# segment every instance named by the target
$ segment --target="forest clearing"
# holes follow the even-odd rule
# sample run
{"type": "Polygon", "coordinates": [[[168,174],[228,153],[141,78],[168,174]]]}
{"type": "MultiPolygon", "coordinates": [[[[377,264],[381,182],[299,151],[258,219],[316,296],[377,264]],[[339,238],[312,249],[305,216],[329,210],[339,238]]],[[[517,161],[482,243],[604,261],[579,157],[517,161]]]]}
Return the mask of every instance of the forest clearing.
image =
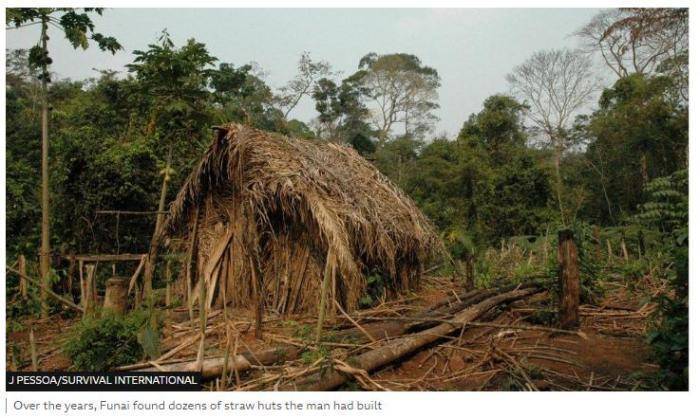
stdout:
{"type": "Polygon", "coordinates": [[[508,93],[490,93],[477,112],[461,115],[459,134],[436,134],[443,74],[411,53],[366,53],[348,76],[303,51],[292,79],[278,88],[272,87],[257,64],[236,65],[216,58],[194,37],[179,45],[166,29],[156,41],[135,49],[122,69],[97,70],[98,76],[83,80],[59,79],[51,70],[53,45],[65,42],[74,50],[92,45],[116,55],[124,49],[118,39],[95,31],[103,9],[24,9],[7,9],[6,31],[37,30],[32,48],[7,47],[7,136],[6,370],[22,372],[200,372],[202,391],[623,391],[688,390],[688,9],[607,9],[594,12],[573,35],[577,47],[538,50],[504,76],[508,93]],[[298,119],[300,103],[313,106],[315,112],[308,122],[298,119]]]}

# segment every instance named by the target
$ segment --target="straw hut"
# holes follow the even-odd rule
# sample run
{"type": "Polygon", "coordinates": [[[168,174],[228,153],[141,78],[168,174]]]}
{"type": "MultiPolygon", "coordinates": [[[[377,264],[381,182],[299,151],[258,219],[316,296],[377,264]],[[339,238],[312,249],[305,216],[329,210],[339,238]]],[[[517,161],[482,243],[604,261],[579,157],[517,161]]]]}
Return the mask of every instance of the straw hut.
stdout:
{"type": "Polygon", "coordinates": [[[266,308],[282,314],[297,313],[317,313],[322,277],[330,275],[329,295],[348,311],[354,309],[366,292],[366,276],[371,273],[385,276],[384,288],[389,297],[416,286],[425,263],[442,247],[432,225],[411,200],[374,167],[351,148],[330,143],[290,138],[237,124],[230,124],[215,128],[214,141],[187,180],[170,207],[164,230],[170,235],[182,237],[188,244],[191,274],[185,274],[181,291],[189,290],[195,299],[203,282],[208,305],[225,304],[240,307],[251,306],[259,288],[266,308]]]}

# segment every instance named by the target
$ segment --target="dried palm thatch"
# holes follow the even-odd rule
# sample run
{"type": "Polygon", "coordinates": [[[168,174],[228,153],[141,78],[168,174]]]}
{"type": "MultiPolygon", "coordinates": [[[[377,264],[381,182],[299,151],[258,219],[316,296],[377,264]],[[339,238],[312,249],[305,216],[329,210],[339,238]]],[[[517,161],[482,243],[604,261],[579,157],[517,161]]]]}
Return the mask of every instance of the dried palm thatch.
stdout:
{"type": "Polygon", "coordinates": [[[390,279],[384,286],[391,295],[415,286],[423,266],[432,256],[442,253],[442,246],[431,224],[412,201],[374,167],[350,148],[334,144],[295,139],[256,130],[236,123],[216,128],[214,142],[186,181],[172,205],[163,230],[172,235],[179,234],[194,240],[193,250],[198,280],[193,288],[206,284],[208,303],[222,303],[245,307],[252,300],[257,286],[262,286],[266,307],[280,313],[313,312],[318,310],[319,286],[325,270],[332,273],[330,295],[347,309],[354,309],[365,292],[365,275],[372,271],[380,272],[390,279]],[[263,277],[253,281],[256,272],[263,277]]]}

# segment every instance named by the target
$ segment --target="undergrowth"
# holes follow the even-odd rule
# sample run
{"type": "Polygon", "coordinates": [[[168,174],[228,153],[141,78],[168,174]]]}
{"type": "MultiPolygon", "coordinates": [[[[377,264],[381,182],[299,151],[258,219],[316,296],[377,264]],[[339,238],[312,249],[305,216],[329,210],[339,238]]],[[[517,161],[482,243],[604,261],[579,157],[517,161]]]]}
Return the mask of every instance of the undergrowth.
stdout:
{"type": "Polygon", "coordinates": [[[153,313],[147,310],[137,310],[126,315],[120,316],[111,312],[104,312],[102,316],[87,317],[74,326],[67,341],[64,346],[64,351],[72,362],[72,369],[80,371],[106,371],[122,365],[138,362],[145,357],[156,358],[159,353],[159,327],[153,313]]]}

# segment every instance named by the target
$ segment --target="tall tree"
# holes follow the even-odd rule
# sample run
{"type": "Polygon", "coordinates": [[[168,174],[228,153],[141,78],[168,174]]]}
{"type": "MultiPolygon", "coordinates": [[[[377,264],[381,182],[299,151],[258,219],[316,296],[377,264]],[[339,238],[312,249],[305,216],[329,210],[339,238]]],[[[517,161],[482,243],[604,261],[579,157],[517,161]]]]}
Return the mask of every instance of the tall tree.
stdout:
{"type": "Polygon", "coordinates": [[[213,101],[218,109],[217,118],[220,122],[238,121],[261,129],[286,133],[287,125],[282,111],[275,107],[275,99],[272,91],[262,78],[263,74],[257,67],[255,63],[247,64],[237,67],[231,63],[221,63],[217,70],[211,72],[210,86],[213,90],[213,101]]]}
{"type": "Polygon", "coordinates": [[[42,100],[42,123],[42,160],[41,167],[42,177],[41,188],[42,224],[40,259],[40,274],[43,285],[41,290],[42,316],[48,316],[48,307],[46,299],[46,289],[49,285],[50,261],[51,246],[50,241],[49,153],[49,140],[48,135],[49,119],[48,86],[50,79],[50,73],[49,68],[52,61],[49,54],[48,45],[49,38],[48,33],[50,26],[62,32],[73,48],[88,49],[90,40],[96,42],[100,49],[114,53],[122,47],[115,38],[106,36],[94,31],[94,26],[90,13],[102,14],[103,8],[93,8],[76,9],[68,8],[22,8],[20,9],[7,9],[6,14],[6,26],[16,29],[36,24],[40,25],[40,35],[38,44],[31,48],[29,54],[29,63],[40,71],[38,75],[41,82],[42,100]]]}
{"type": "MultiPolygon", "coordinates": [[[[152,136],[160,149],[160,155],[165,157],[162,168],[159,173],[163,177],[155,226],[144,271],[144,296],[151,296],[155,260],[168,187],[173,175],[173,159],[177,157],[177,152],[186,154],[191,143],[196,143],[204,137],[203,131],[209,119],[209,113],[207,105],[210,93],[208,87],[212,73],[212,65],[217,59],[210,55],[204,44],[190,38],[182,48],[176,48],[167,31],[163,30],[158,44],[151,44],[146,51],[134,51],[136,59],[126,67],[135,75],[143,94],[151,99],[147,134],[152,136]]],[[[186,159],[187,155],[181,155],[178,159],[186,159]]]]}
{"type": "MultiPolygon", "coordinates": [[[[591,161],[600,160],[599,166],[615,167],[616,176],[602,179],[605,183],[615,221],[620,220],[618,216],[633,213],[643,197],[644,185],[655,178],[668,175],[687,166],[688,126],[688,115],[686,106],[673,100],[675,87],[672,81],[667,76],[645,76],[641,74],[635,74],[618,80],[612,87],[604,90],[599,102],[600,109],[592,114],[585,125],[585,133],[588,137],[587,158],[591,161]]],[[[609,218],[601,213],[600,218],[609,218]]]]}
{"type": "Polygon", "coordinates": [[[334,81],[326,78],[319,80],[313,94],[316,109],[319,113],[318,120],[320,127],[320,136],[327,139],[351,145],[361,153],[368,154],[375,150],[374,144],[371,139],[373,133],[370,126],[366,122],[369,112],[367,108],[362,101],[362,92],[355,76],[344,79],[338,86],[334,81]]]}
{"type": "Polygon", "coordinates": [[[598,83],[594,76],[591,61],[587,56],[568,49],[539,51],[517,67],[507,77],[514,93],[530,107],[529,118],[540,132],[553,151],[553,162],[555,174],[555,186],[562,222],[568,223],[562,199],[562,184],[560,166],[563,154],[571,144],[567,131],[577,112],[583,109],[589,102],[598,88],[598,83]]]}
{"type": "Polygon", "coordinates": [[[421,60],[414,55],[400,53],[381,55],[370,53],[362,58],[358,66],[359,70],[353,77],[361,82],[362,91],[371,111],[371,121],[376,129],[380,147],[388,140],[393,129],[398,123],[403,125],[403,136],[421,137],[430,130],[437,119],[433,111],[439,107],[436,101],[438,97],[437,89],[440,85],[440,78],[436,69],[422,64],[421,60]]]}
{"type": "MultiPolygon", "coordinates": [[[[664,72],[672,71],[687,82],[688,46],[688,9],[647,8],[632,8],[630,9],[611,9],[603,11],[594,16],[590,22],[576,32],[586,51],[599,54],[606,66],[614,72],[619,79],[635,73],[651,74],[660,70],[664,72]]],[[[687,88],[679,90],[687,101],[687,88]]]]}
{"type": "Polygon", "coordinates": [[[529,108],[512,97],[503,95],[494,95],[484,101],[484,109],[477,114],[472,114],[463,125],[458,137],[464,139],[468,139],[477,142],[487,150],[495,163],[501,163],[507,161],[510,157],[510,151],[514,148],[521,148],[526,145],[527,137],[524,125],[524,115],[529,108]]]}
{"type": "Polygon", "coordinates": [[[285,120],[294,108],[298,105],[302,98],[306,96],[310,97],[313,93],[315,87],[320,79],[328,77],[332,75],[332,70],[330,64],[325,61],[313,61],[309,52],[305,50],[302,54],[298,62],[298,74],[283,87],[280,90],[277,100],[284,113],[285,120]]]}

